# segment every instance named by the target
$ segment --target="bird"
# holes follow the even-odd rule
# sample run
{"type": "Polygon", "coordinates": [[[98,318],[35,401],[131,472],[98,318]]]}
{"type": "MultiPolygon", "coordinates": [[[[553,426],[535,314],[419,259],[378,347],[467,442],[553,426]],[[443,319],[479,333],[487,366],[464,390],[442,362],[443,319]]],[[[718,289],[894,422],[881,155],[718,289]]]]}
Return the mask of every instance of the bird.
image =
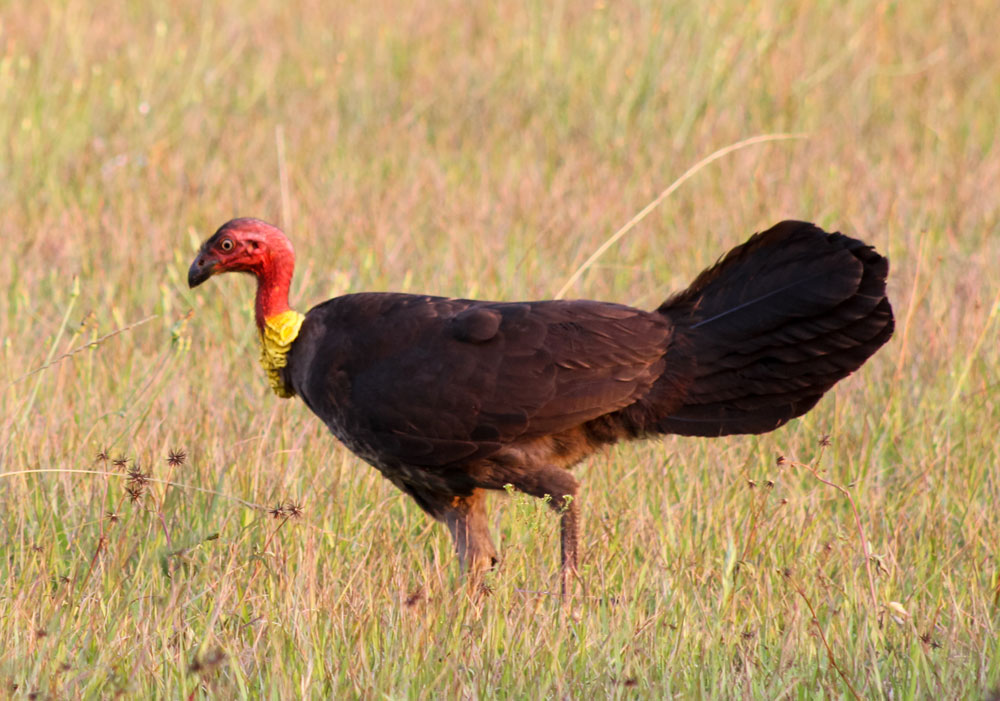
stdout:
{"type": "Polygon", "coordinates": [[[515,490],[548,501],[560,521],[560,575],[563,594],[578,570],[580,521],[579,483],[570,470],[587,457],[615,443],[672,434],[704,437],[767,433],[810,410],[833,385],[856,370],[893,336],[894,317],[886,291],[889,260],[860,240],[801,221],[783,221],[741,243],[652,311],[594,300],[486,301],[394,292],[356,292],[322,302],[303,314],[290,308],[288,298],[295,262],[294,246],[279,228],[256,218],[236,218],[222,225],[199,249],[187,273],[190,289],[223,272],[242,272],[256,277],[255,318],[263,367],[273,392],[283,398],[298,396],[344,445],[449,529],[462,573],[475,580],[500,562],[490,534],[485,497],[490,490],[515,490]]]}

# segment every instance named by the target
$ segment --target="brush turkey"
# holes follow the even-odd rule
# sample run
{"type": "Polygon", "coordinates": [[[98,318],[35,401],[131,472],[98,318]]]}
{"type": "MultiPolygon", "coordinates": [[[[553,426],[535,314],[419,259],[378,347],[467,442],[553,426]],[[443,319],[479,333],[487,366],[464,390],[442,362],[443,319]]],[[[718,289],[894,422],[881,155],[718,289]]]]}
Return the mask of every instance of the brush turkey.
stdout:
{"type": "Polygon", "coordinates": [[[535,497],[547,497],[561,519],[562,587],[578,565],[578,482],[569,470],[585,457],[617,441],[671,434],[707,437],[768,432],[809,410],[831,386],[857,369],[893,335],[894,319],[886,294],[887,260],[861,241],[802,222],[784,221],[738,246],[652,312],[595,300],[494,302],[397,293],[352,293],[316,305],[304,316],[289,309],[288,292],[294,265],[293,247],[281,230],[257,219],[241,218],[226,223],[202,245],[188,272],[191,288],[220,272],[240,271],[257,277],[256,321],[261,341],[261,359],[276,394],[300,397],[341,442],[449,528],[463,572],[481,573],[498,561],[485,510],[485,491],[512,487],[535,497]]]}

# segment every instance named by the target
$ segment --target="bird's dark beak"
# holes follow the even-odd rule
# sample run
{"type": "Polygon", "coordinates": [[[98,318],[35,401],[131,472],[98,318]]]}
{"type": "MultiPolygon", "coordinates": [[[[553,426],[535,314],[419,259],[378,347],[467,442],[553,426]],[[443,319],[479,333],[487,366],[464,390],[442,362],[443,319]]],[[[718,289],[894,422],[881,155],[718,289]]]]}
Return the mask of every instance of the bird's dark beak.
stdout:
{"type": "Polygon", "coordinates": [[[188,279],[189,287],[193,288],[199,285],[212,276],[215,272],[218,261],[211,257],[199,253],[191,265],[188,272],[188,279]]]}

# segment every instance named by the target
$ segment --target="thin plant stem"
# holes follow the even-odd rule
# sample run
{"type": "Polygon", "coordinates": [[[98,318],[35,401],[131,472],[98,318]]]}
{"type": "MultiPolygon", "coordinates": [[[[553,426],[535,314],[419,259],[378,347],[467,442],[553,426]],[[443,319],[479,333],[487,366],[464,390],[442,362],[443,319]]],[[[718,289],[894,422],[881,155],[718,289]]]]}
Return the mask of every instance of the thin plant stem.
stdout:
{"type": "MultiPolygon", "coordinates": [[[[793,465],[802,467],[812,473],[814,477],[822,483],[835,489],[840,492],[847,498],[853,513],[855,524],[861,543],[872,605],[875,612],[879,611],[879,607],[874,578],[871,569],[871,554],[869,546],[855,501],[852,495],[848,489],[821,476],[816,468],[809,464],[793,461],[793,465]]],[[[821,449],[818,461],[823,453],[821,449]]]]}
{"type": "MultiPolygon", "coordinates": [[[[259,511],[268,511],[267,507],[215,490],[151,477],[147,477],[146,481],[170,486],[181,489],[195,491],[221,497],[238,503],[249,508],[259,511]]],[[[129,474],[115,472],[72,468],[68,469],[60,468],[36,468],[6,472],[0,472],[0,478],[39,473],[54,473],[87,474],[128,479],[129,474]]]]}
{"type": "Polygon", "coordinates": [[[593,264],[612,246],[624,236],[685,182],[706,166],[732,152],[757,144],[776,141],[808,138],[806,134],[796,133],[777,133],[760,135],[739,141],[717,150],[694,164],[601,245],[570,277],[555,295],[555,299],[562,299],[566,293],[593,264]]]}

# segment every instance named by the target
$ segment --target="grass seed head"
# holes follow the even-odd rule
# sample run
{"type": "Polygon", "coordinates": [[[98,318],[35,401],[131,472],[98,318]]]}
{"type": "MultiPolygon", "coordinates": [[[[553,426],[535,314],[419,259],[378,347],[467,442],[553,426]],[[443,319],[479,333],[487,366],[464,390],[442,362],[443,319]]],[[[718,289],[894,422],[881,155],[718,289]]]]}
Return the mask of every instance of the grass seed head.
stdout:
{"type": "Polygon", "coordinates": [[[300,518],[303,514],[303,509],[302,505],[291,502],[279,502],[276,506],[268,510],[268,514],[276,519],[284,517],[293,518],[300,518]]]}
{"type": "Polygon", "coordinates": [[[144,483],[129,483],[126,487],[126,491],[130,502],[135,503],[140,501],[144,493],[144,483]]]}
{"type": "Polygon", "coordinates": [[[226,655],[224,651],[219,648],[213,648],[200,658],[196,657],[189,666],[189,671],[193,673],[201,673],[209,671],[221,665],[226,660],[226,655]]]}
{"type": "Polygon", "coordinates": [[[133,485],[137,485],[143,487],[148,483],[150,475],[149,473],[143,473],[139,465],[135,464],[127,471],[128,478],[128,482],[133,485]]]}

